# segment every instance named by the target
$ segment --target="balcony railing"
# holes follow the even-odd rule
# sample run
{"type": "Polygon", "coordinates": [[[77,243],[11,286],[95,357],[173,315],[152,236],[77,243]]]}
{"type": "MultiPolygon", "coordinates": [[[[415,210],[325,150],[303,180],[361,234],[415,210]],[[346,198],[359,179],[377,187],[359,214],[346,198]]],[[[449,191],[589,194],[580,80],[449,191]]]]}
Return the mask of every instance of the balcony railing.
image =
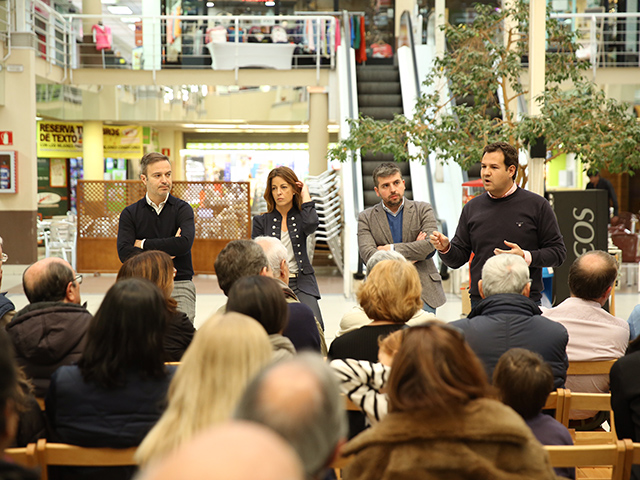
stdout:
{"type": "Polygon", "coordinates": [[[640,67],[640,13],[591,13],[571,14],[560,13],[552,14],[552,18],[557,18],[579,34],[579,48],[576,52],[576,56],[580,59],[591,62],[594,70],[601,67],[640,67]]]}
{"type": "Polygon", "coordinates": [[[336,20],[331,16],[218,16],[166,15],[156,16],[59,14],[39,0],[35,0],[27,13],[26,28],[35,34],[37,50],[43,59],[66,69],[88,68],[145,70],[186,69],[237,70],[241,68],[265,68],[280,69],[303,68],[335,68],[336,20]]]}

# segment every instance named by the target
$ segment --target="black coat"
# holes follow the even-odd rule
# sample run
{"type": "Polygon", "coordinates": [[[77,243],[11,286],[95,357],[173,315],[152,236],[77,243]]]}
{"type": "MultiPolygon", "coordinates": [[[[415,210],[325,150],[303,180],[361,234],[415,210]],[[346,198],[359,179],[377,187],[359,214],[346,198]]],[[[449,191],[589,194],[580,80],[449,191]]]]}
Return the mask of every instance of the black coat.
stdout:
{"type": "Polygon", "coordinates": [[[569,337],[566,329],[563,325],[543,317],[537,304],[527,297],[519,294],[497,294],[484,299],[471,312],[467,318],[450,323],[464,332],[466,340],[483,363],[490,381],[495,367],[501,355],[511,348],[524,348],[539,353],[550,366],[553,372],[555,388],[564,388],[568,360],[566,349],[569,337]]]}

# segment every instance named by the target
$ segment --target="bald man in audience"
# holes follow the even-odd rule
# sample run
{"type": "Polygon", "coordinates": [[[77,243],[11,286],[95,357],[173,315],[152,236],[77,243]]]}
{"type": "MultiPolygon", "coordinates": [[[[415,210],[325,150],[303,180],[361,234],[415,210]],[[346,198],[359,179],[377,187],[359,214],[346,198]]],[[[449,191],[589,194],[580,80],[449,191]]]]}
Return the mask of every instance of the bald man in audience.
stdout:
{"type": "Polygon", "coordinates": [[[18,364],[23,367],[26,374],[33,381],[36,396],[43,397],[48,388],[51,374],[59,367],[77,362],[84,351],[85,336],[93,315],[81,304],[80,285],[83,276],[78,276],[69,263],[60,258],[50,257],[39,261],[28,267],[23,274],[23,286],[24,292],[30,303],[16,314],[6,328],[15,349],[18,364]]]}
{"type": "Polygon", "coordinates": [[[293,449],[278,435],[261,425],[238,421],[232,421],[212,427],[198,436],[168,457],[153,465],[139,476],[137,480],[174,480],[178,479],[199,480],[221,479],[228,480],[302,480],[304,476],[300,460],[293,449]]]}
{"type": "Polygon", "coordinates": [[[283,437],[295,450],[302,460],[307,480],[318,480],[324,478],[325,470],[338,454],[339,450],[346,440],[347,432],[347,422],[344,401],[340,394],[335,374],[321,357],[310,352],[301,354],[291,360],[279,362],[266,368],[250,383],[238,405],[235,418],[256,422],[265,425],[283,437]]]}
{"type": "MultiPolygon", "coordinates": [[[[615,258],[605,251],[594,250],[581,254],[571,265],[568,277],[569,288],[571,296],[555,307],[544,311],[543,316],[563,325],[569,333],[569,341],[567,347],[568,361],[599,361],[614,360],[624,355],[629,341],[629,326],[626,321],[610,314],[603,307],[609,298],[617,277],[618,268],[615,258]]],[[[609,375],[604,375],[567,376],[566,387],[573,391],[591,393],[609,393],[609,375]]],[[[589,411],[571,415],[577,419],[583,419],[590,416],[589,411]]]]}

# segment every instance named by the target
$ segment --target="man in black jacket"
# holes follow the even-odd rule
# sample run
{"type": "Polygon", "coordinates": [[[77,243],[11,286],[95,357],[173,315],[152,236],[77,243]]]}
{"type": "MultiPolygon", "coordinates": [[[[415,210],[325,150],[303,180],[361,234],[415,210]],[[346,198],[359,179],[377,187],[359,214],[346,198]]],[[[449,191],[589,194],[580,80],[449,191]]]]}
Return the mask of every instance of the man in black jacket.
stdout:
{"type": "Polygon", "coordinates": [[[172,296],[178,303],[178,309],[188,315],[189,319],[193,322],[195,317],[196,293],[192,280],[193,274],[191,251],[195,235],[194,213],[192,207],[186,202],[171,195],[172,179],[172,167],[168,157],[156,152],[150,152],[141,159],[141,179],[145,186],[147,192],[144,198],[125,208],[120,215],[117,242],[118,256],[123,263],[130,257],[146,250],[161,250],[172,256],[176,272],[172,296]]]}
{"type": "Polygon", "coordinates": [[[467,318],[450,323],[464,332],[466,340],[483,363],[490,380],[497,363],[502,354],[512,348],[523,348],[540,354],[551,367],[554,375],[554,388],[564,387],[568,362],[566,351],[568,340],[567,330],[560,324],[541,316],[541,310],[529,297],[531,286],[527,264],[522,257],[515,255],[497,255],[487,260],[482,270],[482,278],[477,285],[482,299],[467,318]]]}
{"type": "Polygon", "coordinates": [[[61,365],[69,365],[78,361],[84,349],[85,337],[92,315],[81,303],[80,288],[82,277],[77,275],[69,263],[59,258],[51,257],[38,261],[26,269],[23,275],[23,289],[30,303],[16,314],[6,328],[15,349],[17,361],[34,384],[36,397],[43,397],[49,385],[51,374],[61,365]]]}

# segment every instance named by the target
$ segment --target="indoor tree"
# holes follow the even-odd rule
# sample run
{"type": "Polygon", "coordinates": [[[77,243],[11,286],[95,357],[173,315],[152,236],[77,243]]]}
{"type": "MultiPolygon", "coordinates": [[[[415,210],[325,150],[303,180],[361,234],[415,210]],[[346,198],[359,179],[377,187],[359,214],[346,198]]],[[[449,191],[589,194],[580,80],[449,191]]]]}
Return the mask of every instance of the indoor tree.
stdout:
{"type": "MultiPolygon", "coordinates": [[[[590,66],[588,62],[576,60],[577,38],[569,24],[550,18],[547,10],[546,28],[547,42],[545,88],[542,95],[534,100],[541,103],[542,114],[538,117],[517,114],[515,107],[519,98],[528,98],[520,80],[525,70],[522,62],[528,58],[528,4],[521,0],[516,0],[503,9],[477,4],[474,22],[467,25],[444,25],[448,51],[444,58],[438,58],[424,81],[425,87],[417,102],[413,119],[398,114],[391,122],[362,117],[351,121],[350,136],[328,152],[332,158],[346,160],[348,151],[357,149],[393,154],[397,161],[422,160],[432,151],[442,163],[453,159],[465,170],[480,160],[483,147],[489,142],[506,141],[520,148],[543,137],[549,154],[547,161],[563,153],[574,153],[584,162],[596,168],[605,168],[614,173],[632,170],[640,165],[640,126],[628,105],[607,98],[597,85],[583,75],[590,66]],[[407,149],[409,142],[420,148],[407,149]],[[505,100],[499,103],[498,95],[505,100]]],[[[520,167],[521,186],[527,183],[526,167],[520,167]]]]}

